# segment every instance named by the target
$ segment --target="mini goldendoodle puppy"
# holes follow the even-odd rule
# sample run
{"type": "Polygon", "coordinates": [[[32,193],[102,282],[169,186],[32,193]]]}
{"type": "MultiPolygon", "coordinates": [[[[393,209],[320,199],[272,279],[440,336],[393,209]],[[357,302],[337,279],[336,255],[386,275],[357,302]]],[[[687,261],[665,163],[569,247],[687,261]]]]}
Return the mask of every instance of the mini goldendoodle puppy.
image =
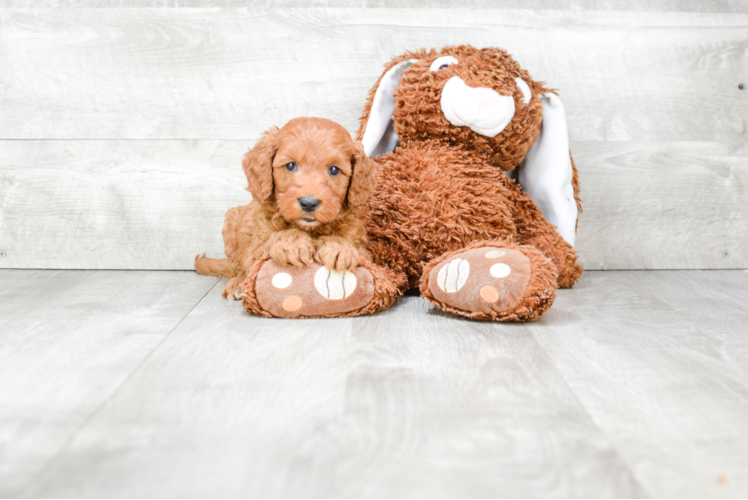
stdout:
{"type": "Polygon", "coordinates": [[[198,273],[231,278],[223,292],[223,298],[243,300],[248,311],[267,316],[300,317],[348,316],[372,312],[389,305],[401,295],[396,289],[404,278],[371,265],[364,222],[370,196],[376,186],[378,165],[367,157],[360,142],[354,140],[342,126],[330,120],[319,118],[295,118],[281,128],[270,129],[244,157],[243,166],[253,200],[249,205],[232,208],[227,212],[223,229],[226,260],[196,256],[195,267],[198,273]],[[341,298],[334,293],[336,278],[343,290],[341,298]]]}

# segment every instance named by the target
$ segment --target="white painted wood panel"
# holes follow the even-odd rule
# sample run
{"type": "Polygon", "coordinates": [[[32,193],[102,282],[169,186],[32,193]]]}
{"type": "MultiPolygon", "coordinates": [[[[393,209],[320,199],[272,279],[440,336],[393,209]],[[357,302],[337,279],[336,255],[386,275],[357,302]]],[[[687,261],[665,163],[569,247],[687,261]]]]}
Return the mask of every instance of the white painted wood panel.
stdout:
{"type": "MultiPolygon", "coordinates": [[[[535,76],[559,88],[569,114],[572,150],[581,173],[585,208],[577,241],[584,265],[591,269],[748,268],[748,205],[745,192],[748,91],[737,89],[747,73],[748,16],[742,2],[673,2],[639,3],[568,1],[551,10],[512,10],[504,3],[463,8],[393,8],[361,9],[357,4],[323,3],[327,8],[234,7],[232,1],[187,3],[156,3],[165,6],[188,5],[227,7],[162,9],[0,8],[0,244],[0,268],[67,268],[188,269],[196,252],[222,253],[220,233],[224,210],[249,201],[238,166],[241,155],[263,129],[299,115],[327,115],[354,131],[365,95],[387,60],[406,49],[455,43],[504,46],[535,76]]],[[[121,2],[92,2],[91,6],[126,5],[121,2]]],[[[31,5],[8,0],[2,7],[31,5]]],[[[56,6],[83,5],[73,2],[52,2],[56,6]]],[[[532,6],[547,9],[551,4],[540,2],[532,6]]]]}
{"type": "Polygon", "coordinates": [[[748,172],[748,154],[717,143],[685,142],[668,143],[656,142],[585,142],[571,144],[580,173],[585,212],[581,215],[576,246],[587,269],[687,269],[748,268],[748,172]]]}
{"type": "Polygon", "coordinates": [[[748,14],[672,12],[530,11],[495,9],[469,9],[238,8],[232,9],[0,9],[0,61],[0,104],[5,112],[0,131],[2,139],[254,139],[262,129],[300,115],[330,117],[353,131],[367,92],[388,60],[408,49],[466,43],[478,46],[500,46],[509,50],[534,77],[560,89],[569,117],[572,140],[641,141],[715,141],[736,146],[745,142],[744,118],[748,113],[746,93],[737,89],[748,63],[742,48],[748,40],[748,14]]]}
{"type": "Polygon", "coordinates": [[[220,299],[220,284],[200,303],[119,392],[115,395],[26,493],[31,496],[78,497],[120,496],[261,497],[645,497],[613,448],[588,417],[565,382],[530,335],[511,326],[474,322],[437,313],[421,298],[409,297],[385,313],[363,318],[324,320],[277,320],[246,316],[237,303],[220,299]]]}
{"type": "MultiPolygon", "coordinates": [[[[249,143],[244,141],[0,141],[0,249],[5,252],[0,268],[192,269],[194,256],[203,251],[217,257],[223,255],[222,229],[224,213],[230,208],[251,201],[239,162],[249,143]]],[[[580,220],[578,247],[583,264],[589,269],[748,268],[748,191],[748,157],[717,143],[644,143],[572,142],[583,183],[585,211],[580,220]]]]}
{"type": "MultiPolygon", "coordinates": [[[[521,3],[522,9],[565,10],[640,11],[659,12],[681,11],[686,12],[733,12],[748,13],[748,6],[742,0],[526,0],[521,3]]],[[[244,0],[0,0],[0,8],[20,8],[39,7],[66,8],[74,7],[93,8],[194,8],[217,7],[244,7],[248,3],[244,0]]],[[[455,8],[455,2],[450,0],[314,0],[314,7],[361,8],[417,8],[421,9],[440,8],[455,8]]],[[[518,9],[518,3],[514,0],[460,0],[459,8],[492,9],[518,9]]],[[[309,7],[309,0],[253,0],[252,5],[256,7],[309,7]]]]}
{"type": "Polygon", "coordinates": [[[225,212],[233,206],[250,203],[252,197],[244,188],[246,180],[241,169],[241,158],[247,147],[246,141],[0,141],[0,183],[3,193],[0,203],[0,249],[7,255],[0,260],[0,266],[19,268],[147,269],[192,269],[195,255],[206,251],[216,256],[223,256],[222,226],[225,212]]]}
{"type": "Polygon", "coordinates": [[[113,396],[140,365],[157,347],[218,280],[193,273],[0,270],[0,497],[18,497],[68,444],[105,402],[113,396]]]}

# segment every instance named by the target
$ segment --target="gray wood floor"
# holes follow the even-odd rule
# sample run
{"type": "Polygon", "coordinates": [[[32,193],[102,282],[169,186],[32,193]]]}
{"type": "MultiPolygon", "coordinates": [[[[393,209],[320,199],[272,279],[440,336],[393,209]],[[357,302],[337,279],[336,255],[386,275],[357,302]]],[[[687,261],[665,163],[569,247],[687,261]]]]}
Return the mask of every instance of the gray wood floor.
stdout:
{"type": "Polygon", "coordinates": [[[238,304],[220,299],[223,281],[186,272],[0,270],[0,496],[85,497],[153,496],[468,497],[746,497],[748,491],[748,271],[677,271],[587,272],[576,289],[560,291],[556,304],[539,322],[525,324],[493,324],[473,322],[443,314],[418,297],[407,297],[389,311],[370,317],[327,320],[269,320],[245,315],[238,304]]]}

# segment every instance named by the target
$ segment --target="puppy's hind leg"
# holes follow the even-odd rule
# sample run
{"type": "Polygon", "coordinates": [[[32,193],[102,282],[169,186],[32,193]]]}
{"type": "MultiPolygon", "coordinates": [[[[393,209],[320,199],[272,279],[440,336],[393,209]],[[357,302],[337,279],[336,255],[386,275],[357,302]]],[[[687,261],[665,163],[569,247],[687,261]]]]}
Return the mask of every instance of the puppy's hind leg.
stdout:
{"type": "Polygon", "coordinates": [[[204,255],[195,257],[195,269],[200,274],[227,278],[231,278],[222,293],[222,297],[231,300],[242,300],[241,287],[242,283],[246,278],[246,273],[241,273],[237,274],[232,267],[228,259],[218,259],[208,258],[204,255]]]}
{"type": "Polygon", "coordinates": [[[195,269],[199,274],[230,278],[234,276],[235,274],[227,258],[221,259],[208,258],[205,254],[201,255],[196,255],[194,264],[195,269]]]}

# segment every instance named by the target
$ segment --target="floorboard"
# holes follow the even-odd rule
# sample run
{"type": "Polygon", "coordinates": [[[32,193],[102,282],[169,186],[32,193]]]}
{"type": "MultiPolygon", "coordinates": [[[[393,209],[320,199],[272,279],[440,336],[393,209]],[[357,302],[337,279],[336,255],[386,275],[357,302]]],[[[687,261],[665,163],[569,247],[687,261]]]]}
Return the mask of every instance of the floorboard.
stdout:
{"type": "Polygon", "coordinates": [[[748,274],[744,271],[702,272],[637,272],[589,273],[573,292],[561,294],[553,309],[537,323],[525,325],[553,361],[594,421],[611,440],[642,486],[655,497],[745,497],[748,493],[748,338],[745,326],[748,316],[744,301],[748,290],[748,274]]]}
{"type": "Polygon", "coordinates": [[[64,447],[92,416],[122,385],[138,366],[144,361],[215,283],[217,279],[197,275],[193,273],[90,271],[0,271],[0,421],[0,497],[18,496],[64,447]]]}

